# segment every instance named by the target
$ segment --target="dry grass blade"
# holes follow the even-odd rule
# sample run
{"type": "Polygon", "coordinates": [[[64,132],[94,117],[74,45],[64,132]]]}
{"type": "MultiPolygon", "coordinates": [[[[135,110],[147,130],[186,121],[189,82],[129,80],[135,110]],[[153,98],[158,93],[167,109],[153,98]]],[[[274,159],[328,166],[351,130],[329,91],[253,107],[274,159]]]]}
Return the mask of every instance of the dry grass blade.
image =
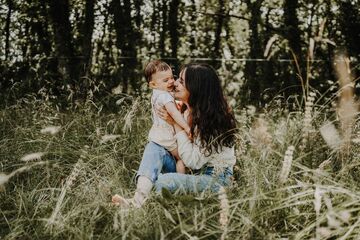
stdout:
{"type": "Polygon", "coordinates": [[[301,82],[301,85],[304,98],[306,98],[306,94],[308,89],[308,82],[304,83],[304,81],[300,67],[296,54],[290,49],[291,52],[294,60],[297,71],[297,74],[301,82]]]}
{"type": "Polygon", "coordinates": [[[314,59],[314,55],[315,41],[313,38],[310,38],[309,43],[309,53],[308,51],[309,60],[313,60],[314,59]]]}
{"type": "Polygon", "coordinates": [[[275,35],[271,37],[268,41],[266,45],[266,47],[264,53],[264,57],[272,56],[269,54],[270,52],[271,47],[273,44],[277,39],[277,35],[275,35]]]}
{"type": "Polygon", "coordinates": [[[31,168],[35,166],[44,164],[47,162],[43,161],[42,162],[38,162],[31,165],[25,166],[22,167],[17,169],[9,174],[1,173],[0,174],[0,187],[4,185],[6,183],[14,176],[19,173],[23,172],[30,169],[31,168]]]}
{"type": "Polygon", "coordinates": [[[325,26],[327,19],[328,18],[324,18],[321,22],[320,25],[318,35],[316,38],[316,41],[321,41],[323,36],[323,31],[324,33],[325,26]]]}
{"type": "Polygon", "coordinates": [[[125,116],[124,118],[125,122],[122,130],[124,131],[122,132],[126,132],[127,130],[131,131],[133,119],[135,115],[136,111],[140,106],[140,102],[137,98],[129,111],[125,116]]]}
{"type": "Polygon", "coordinates": [[[70,189],[70,188],[75,180],[79,174],[82,168],[83,163],[82,160],[79,160],[75,165],[71,173],[67,179],[64,186],[62,187],[61,192],[56,204],[55,208],[52,213],[50,217],[47,221],[47,227],[52,227],[56,222],[56,220],[60,212],[62,205],[63,201],[64,201],[67,190],[70,189]]]}

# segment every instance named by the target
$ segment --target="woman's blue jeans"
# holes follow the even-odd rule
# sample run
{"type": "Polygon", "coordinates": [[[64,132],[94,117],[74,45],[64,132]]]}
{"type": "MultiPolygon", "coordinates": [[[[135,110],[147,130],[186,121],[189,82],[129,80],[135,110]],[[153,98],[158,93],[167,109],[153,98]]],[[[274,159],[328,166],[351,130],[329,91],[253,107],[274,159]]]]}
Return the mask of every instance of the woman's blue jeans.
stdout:
{"type": "Polygon", "coordinates": [[[215,192],[219,190],[220,186],[225,186],[230,184],[230,178],[232,175],[232,169],[226,168],[222,171],[215,174],[213,167],[205,167],[198,171],[198,175],[193,175],[176,173],[176,162],[173,156],[163,147],[153,142],[149,142],[146,146],[144,151],[143,156],[136,178],[139,176],[144,176],[150,179],[153,183],[157,192],[161,192],[161,189],[164,188],[172,192],[178,191],[185,192],[200,192],[208,190],[215,192]]]}

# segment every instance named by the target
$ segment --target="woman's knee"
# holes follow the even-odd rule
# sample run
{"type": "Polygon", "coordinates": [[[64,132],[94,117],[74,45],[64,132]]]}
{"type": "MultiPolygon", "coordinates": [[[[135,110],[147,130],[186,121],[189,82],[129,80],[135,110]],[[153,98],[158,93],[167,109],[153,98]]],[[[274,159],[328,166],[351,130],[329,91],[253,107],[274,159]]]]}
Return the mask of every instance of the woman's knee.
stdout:
{"type": "Polygon", "coordinates": [[[179,187],[176,178],[177,173],[169,173],[165,174],[161,174],[159,175],[157,180],[155,183],[155,189],[157,193],[160,193],[162,189],[166,189],[170,191],[171,192],[175,192],[179,187]]]}

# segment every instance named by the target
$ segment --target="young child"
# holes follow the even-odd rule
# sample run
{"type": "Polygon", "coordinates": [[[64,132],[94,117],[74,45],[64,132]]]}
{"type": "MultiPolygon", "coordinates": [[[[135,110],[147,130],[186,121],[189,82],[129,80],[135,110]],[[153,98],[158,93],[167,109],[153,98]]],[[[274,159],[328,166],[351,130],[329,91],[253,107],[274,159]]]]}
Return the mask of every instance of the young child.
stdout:
{"type": "Polygon", "coordinates": [[[151,99],[151,107],[153,124],[149,132],[148,139],[166,148],[176,159],[176,171],[179,173],[185,173],[185,166],[183,162],[180,158],[177,149],[177,145],[175,137],[174,138],[175,132],[173,126],[169,124],[158,116],[155,109],[164,106],[171,117],[182,127],[183,127],[188,135],[190,132],[190,128],[176,106],[175,100],[171,93],[174,87],[174,79],[171,67],[165,62],[158,60],[154,60],[149,62],[145,68],[144,73],[146,79],[149,85],[149,87],[153,89],[151,99]]]}

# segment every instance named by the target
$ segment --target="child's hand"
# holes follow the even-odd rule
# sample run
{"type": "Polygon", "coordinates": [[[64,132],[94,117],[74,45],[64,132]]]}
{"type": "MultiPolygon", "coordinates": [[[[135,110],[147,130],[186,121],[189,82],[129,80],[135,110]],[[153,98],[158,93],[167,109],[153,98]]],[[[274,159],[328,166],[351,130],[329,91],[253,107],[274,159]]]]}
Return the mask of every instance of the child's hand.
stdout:
{"type": "Polygon", "coordinates": [[[190,137],[191,133],[191,130],[189,126],[188,128],[184,129],[187,135],[190,137]]]}

